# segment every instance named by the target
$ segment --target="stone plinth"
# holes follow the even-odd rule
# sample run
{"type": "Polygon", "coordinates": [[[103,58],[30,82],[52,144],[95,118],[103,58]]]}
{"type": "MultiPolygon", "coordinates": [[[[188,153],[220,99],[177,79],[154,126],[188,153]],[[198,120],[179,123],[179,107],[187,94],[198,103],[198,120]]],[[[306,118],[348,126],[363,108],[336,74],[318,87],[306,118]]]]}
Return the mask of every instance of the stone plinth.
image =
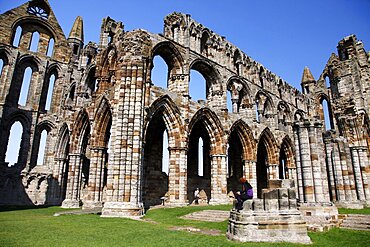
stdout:
{"type": "Polygon", "coordinates": [[[101,217],[115,217],[136,218],[140,218],[144,213],[144,209],[141,207],[136,206],[130,203],[118,202],[105,202],[102,210],[102,214],[101,217]]]}
{"type": "Polygon", "coordinates": [[[291,180],[279,183],[273,183],[272,188],[264,189],[262,194],[263,199],[254,199],[245,201],[243,205],[243,209],[239,211],[234,208],[230,214],[227,236],[230,240],[245,242],[287,242],[308,244],[312,242],[307,234],[307,228],[306,223],[300,211],[297,210],[297,202],[295,198],[295,191],[293,182],[291,180]],[[284,186],[284,188],[277,188],[277,186],[284,186]]]}
{"type": "Polygon", "coordinates": [[[325,231],[330,229],[334,227],[339,227],[338,212],[337,207],[332,203],[301,203],[299,206],[299,210],[302,214],[307,224],[308,229],[311,231],[325,231]]]}
{"type": "Polygon", "coordinates": [[[78,200],[66,199],[62,202],[62,206],[60,207],[65,208],[79,208],[80,206],[80,202],[78,200]]]}
{"type": "Polygon", "coordinates": [[[295,210],[279,211],[256,211],[250,210],[237,212],[236,210],[232,210],[230,216],[228,228],[227,237],[231,240],[243,242],[287,242],[308,244],[312,242],[307,234],[307,229],[306,224],[299,211],[295,210]]]}

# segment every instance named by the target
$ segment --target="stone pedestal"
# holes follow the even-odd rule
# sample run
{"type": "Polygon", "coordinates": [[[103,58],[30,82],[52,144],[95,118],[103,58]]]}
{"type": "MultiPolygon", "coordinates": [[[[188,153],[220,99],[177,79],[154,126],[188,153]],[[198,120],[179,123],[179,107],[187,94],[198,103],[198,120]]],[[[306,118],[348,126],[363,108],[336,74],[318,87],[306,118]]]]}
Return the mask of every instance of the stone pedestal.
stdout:
{"type": "Polygon", "coordinates": [[[243,210],[239,212],[232,210],[230,216],[228,228],[227,237],[231,240],[243,242],[286,242],[310,244],[311,240],[307,234],[307,229],[306,224],[298,210],[274,211],[265,211],[243,210]]]}
{"type": "Polygon", "coordinates": [[[294,187],[294,182],[290,180],[270,184],[272,188],[263,190],[263,199],[253,199],[245,201],[243,205],[243,209],[239,211],[234,208],[231,211],[227,233],[227,237],[231,240],[243,242],[287,242],[308,244],[312,243],[307,233],[307,228],[306,223],[301,213],[297,209],[296,193],[294,187]],[[282,188],[278,188],[278,186],[286,186],[282,188]]]}
{"type": "Polygon", "coordinates": [[[80,206],[80,204],[78,200],[66,199],[62,202],[62,206],[60,207],[65,208],[79,208],[80,206]]]}
{"type": "Polygon", "coordinates": [[[83,201],[82,209],[102,209],[103,207],[103,203],[100,201],[83,201]]]}
{"type": "Polygon", "coordinates": [[[102,214],[101,217],[119,217],[132,218],[136,219],[139,218],[144,215],[144,211],[143,207],[141,207],[134,205],[130,203],[120,202],[105,202],[102,210],[102,214]]]}
{"type": "Polygon", "coordinates": [[[307,228],[311,231],[325,231],[330,229],[339,225],[338,218],[338,212],[337,208],[334,204],[329,202],[330,203],[301,203],[299,206],[299,210],[302,214],[307,224],[307,228]]]}

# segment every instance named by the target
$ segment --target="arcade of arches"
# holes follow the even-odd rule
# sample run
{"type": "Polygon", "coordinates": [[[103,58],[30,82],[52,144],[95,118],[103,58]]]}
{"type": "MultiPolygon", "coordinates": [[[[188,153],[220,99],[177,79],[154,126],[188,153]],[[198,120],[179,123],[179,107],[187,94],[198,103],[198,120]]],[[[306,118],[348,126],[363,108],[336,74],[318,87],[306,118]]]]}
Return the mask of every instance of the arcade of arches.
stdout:
{"type": "Polygon", "coordinates": [[[321,75],[316,81],[308,68],[304,68],[301,84],[302,93],[219,35],[193,20],[189,15],[174,12],[164,18],[164,34],[158,35],[143,30],[125,31],[122,23],[108,17],[103,19],[99,43],[84,42],[83,18],[77,17],[68,37],[64,35],[47,1],[33,0],[0,15],[0,29],[4,31],[0,39],[0,166],[0,204],[15,204],[60,205],[67,207],[102,208],[102,217],[118,216],[129,217],[142,215],[148,207],[162,204],[174,206],[187,205],[193,201],[195,189],[202,190],[210,204],[230,203],[228,195],[240,189],[239,178],[245,176],[254,188],[254,197],[260,197],[273,180],[293,179],[297,192],[297,201],[302,204],[319,205],[327,203],[366,205],[370,202],[369,129],[369,94],[370,62],[361,42],[352,34],[338,43],[338,55],[332,54],[321,75]],[[33,11],[35,6],[42,10],[42,15],[33,11]]]}

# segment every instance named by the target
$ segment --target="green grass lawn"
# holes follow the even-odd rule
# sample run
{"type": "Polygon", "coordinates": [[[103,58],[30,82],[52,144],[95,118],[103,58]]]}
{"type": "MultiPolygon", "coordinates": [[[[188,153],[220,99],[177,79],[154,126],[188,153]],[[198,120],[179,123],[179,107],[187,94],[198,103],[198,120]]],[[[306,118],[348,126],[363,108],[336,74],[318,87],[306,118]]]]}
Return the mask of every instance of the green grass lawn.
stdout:
{"type": "MultiPolygon", "coordinates": [[[[171,230],[171,228],[183,226],[194,227],[202,229],[215,229],[226,233],[227,221],[219,223],[197,221],[180,219],[179,216],[206,209],[213,209],[228,210],[231,206],[208,206],[204,207],[191,207],[160,209],[149,210],[144,218],[150,222],[118,218],[102,218],[97,215],[64,215],[56,217],[52,214],[65,210],[57,207],[30,209],[7,208],[6,210],[0,208],[0,246],[262,246],[300,246],[286,243],[276,244],[238,243],[227,240],[225,236],[211,236],[198,233],[171,230]]],[[[354,231],[339,229],[334,229],[325,233],[308,233],[314,242],[313,246],[368,246],[370,239],[370,232],[362,231],[354,231]]]]}
{"type": "Polygon", "coordinates": [[[370,215],[370,207],[365,207],[367,208],[359,209],[352,209],[342,208],[338,208],[339,213],[342,214],[359,214],[370,215]]]}

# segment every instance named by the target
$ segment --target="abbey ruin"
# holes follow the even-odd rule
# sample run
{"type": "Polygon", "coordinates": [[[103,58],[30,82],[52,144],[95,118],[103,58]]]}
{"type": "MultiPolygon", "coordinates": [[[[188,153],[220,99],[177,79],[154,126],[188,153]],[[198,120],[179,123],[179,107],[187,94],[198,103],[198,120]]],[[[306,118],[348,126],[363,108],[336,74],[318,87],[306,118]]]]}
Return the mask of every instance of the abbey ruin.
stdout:
{"type": "Polygon", "coordinates": [[[320,208],[333,205],[361,207],[370,205],[369,122],[370,100],[370,55],[354,34],[338,42],[337,53],[331,55],[320,77],[315,79],[308,68],[304,68],[300,91],[247,55],[224,38],[198,23],[187,14],[173,13],[165,17],[163,34],[156,34],[143,30],[125,31],[123,24],[108,17],[102,20],[99,44],[84,41],[83,18],[77,17],[72,29],[66,38],[47,0],[33,0],[0,15],[0,180],[0,205],[60,205],[67,207],[102,208],[102,217],[130,217],[141,216],[149,206],[160,205],[164,197],[168,206],[186,205],[192,201],[196,187],[204,191],[210,204],[228,203],[228,192],[238,186],[238,179],[244,175],[255,189],[254,197],[259,198],[271,180],[290,179],[295,180],[297,205],[320,208]],[[206,80],[206,100],[196,101],[189,96],[190,70],[198,71],[206,80]],[[151,75],[156,55],[162,57],[168,66],[166,89],[153,84],[151,75]],[[162,163],[164,132],[168,135],[168,170],[164,171],[162,163]],[[17,145],[12,145],[11,131],[17,124],[21,134],[17,145]],[[10,162],[8,156],[11,151],[19,153],[17,162],[10,162]],[[232,112],[226,108],[228,99],[232,105],[232,112]],[[330,117],[325,118],[326,107],[330,117]],[[204,148],[199,148],[200,139],[204,148]],[[325,121],[331,126],[328,130],[325,121]]]}

